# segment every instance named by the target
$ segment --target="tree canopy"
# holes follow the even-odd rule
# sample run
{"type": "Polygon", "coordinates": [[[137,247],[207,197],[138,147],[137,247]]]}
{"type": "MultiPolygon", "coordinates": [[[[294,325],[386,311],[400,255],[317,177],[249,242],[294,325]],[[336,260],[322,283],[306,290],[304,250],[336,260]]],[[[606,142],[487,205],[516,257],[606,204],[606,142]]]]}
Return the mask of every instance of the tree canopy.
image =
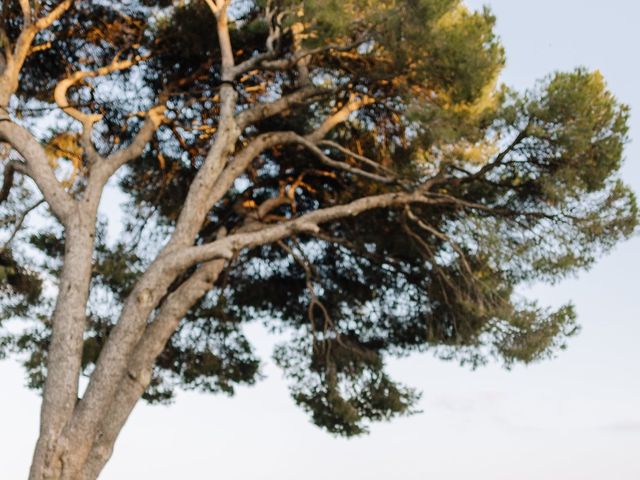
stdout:
{"type": "Polygon", "coordinates": [[[237,385],[254,383],[260,376],[260,362],[242,328],[258,320],[288,338],[274,354],[290,381],[292,398],[329,432],[347,436],[365,433],[370,422],[413,412],[420,393],[393,380],[385,370],[386,358],[422,351],[475,366],[494,358],[507,366],[552,357],[578,329],[571,303],[554,311],[518,295],[518,287],[535,281],[554,282],[587,267],[636,229],[639,214],[633,193],[617,178],[628,130],[628,108],[617,101],[600,73],[584,69],[550,74],[524,93],[499,83],[505,58],[490,10],[471,11],[459,0],[320,1],[316,0],[140,0],[124,2],[8,0],[0,8],[0,134],[3,182],[0,198],[0,227],[6,233],[0,251],[0,352],[20,354],[32,388],[44,389],[43,430],[32,469],[32,478],[95,478],[109,457],[114,440],[139,397],[155,403],[171,400],[177,388],[232,394],[237,385]],[[97,215],[101,194],[108,183],[127,197],[119,229],[113,217],[97,215]],[[87,392],[77,401],[78,375],[89,377],[87,392]],[[81,441],[88,446],[69,462],[60,461],[81,441]]]}

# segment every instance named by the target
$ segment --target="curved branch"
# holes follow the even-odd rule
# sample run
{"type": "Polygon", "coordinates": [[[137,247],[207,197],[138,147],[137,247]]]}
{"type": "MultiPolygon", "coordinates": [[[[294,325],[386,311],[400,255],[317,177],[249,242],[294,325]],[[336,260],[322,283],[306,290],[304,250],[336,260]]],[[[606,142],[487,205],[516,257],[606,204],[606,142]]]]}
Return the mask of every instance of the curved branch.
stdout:
{"type": "Polygon", "coordinates": [[[335,44],[327,45],[310,49],[302,49],[298,50],[292,55],[287,58],[271,60],[266,59],[260,62],[259,66],[267,70],[287,70],[293,67],[304,58],[317,54],[332,51],[345,52],[356,48],[369,40],[366,37],[345,45],[339,45],[335,44]]]}
{"type": "Polygon", "coordinates": [[[472,270],[467,260],[467,257],[460,246],[447,235],[421,220],[408,206],[405,207],[405,212],[408,218],[414,222],[421,228],[443,241],[450,244],[451,246],[458,255],[467,273],[471,276],[473,276],[472,270]]]}
{"type": "Polygon", "coordinates": [[[82,124],[82,133],[80,137],[80,143],[91,165],[98,163],[102,158],[95,149],[91,137],[94,124],[102,119],[103,115],[99,114],[87,114],[70,105],[67,98],[67,92],[71,87],[88,78],[94,78],[118,71],[125,70],[138,63],[144,59],[140,56],[124,60],[118,60],[117,55],[110,64],[92,71],[79,71],[60,81],[56,86],[54,90],[54,99],[59,108],[68,115],[82,124]]]}
{"type": "Polygon", "coordinates": [[[529,133],[530,123],[528,123],[518,134],[510,144],[496,156],[494,160],[486,164],[475,173],[461,179],[460,182],[466,182],[483,177],[488,173],[502,164],[507,156],[527,137],[529,133]]]}
{"type": "Polygon", "coordinates": [[[69,104],[66,96],[69,88],[75,85],[79,82],[88,78],[94,78],[118,71],[126,70],[144,59],[139,56],[125,60],[118,60],[117,56],[110,64],[91,71],[78,71],[57,83],[54,92],[54,98],[58,106],[66,113],[83,124],[83,126],[91,126],[96,122],[101,120],[103,116],[99,114],[86,114],[77,109],[69,104]]]}
{"type": "Polygon", "coordinates": [[[7,64],[0,78],[0,105],[6,106],[11,96],[18,87],[18,79],[20,71],[28,54],[30,53],[32,42],[37,33],[49,27],[65,13],[73,4],[74,0],[65,0],[61,2],[46,16],[38,19],[34,22],[32,16],[29,2],[25,0],[21,0],[21,6],[25,20],[24,25],[15,45],[13,53],[6,49],[6,56],[7,64]]]}

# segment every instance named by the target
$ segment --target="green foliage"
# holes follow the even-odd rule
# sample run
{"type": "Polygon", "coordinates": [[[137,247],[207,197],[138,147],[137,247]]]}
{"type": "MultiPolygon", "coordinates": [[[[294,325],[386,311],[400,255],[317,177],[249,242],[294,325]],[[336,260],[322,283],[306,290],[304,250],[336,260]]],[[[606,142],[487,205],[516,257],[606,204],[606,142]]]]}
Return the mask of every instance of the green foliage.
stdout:
{"type": "Polygon", "coordinates": [[[532,138],[541,144],[535,147],[539,149],[548,148],[554,150],[547,155],[548,164],[544,165],[550,175],[544,185],[551,197],[556,189],[559,195],[571,194],[576,190],[590,192],[602,190],[611,174],[619,169],[624,145],[627,138],[628,107],[618,104],[612,95],[606,88],[602,75],[598,72],[588,72],[582,68],[572,73],[559,73],[550,78],[538,98],[532,99],[527,106],[527,112],[532,123],[532,138]]]}
{"type": "Polygon", "coordinates": [[[294,400],[312,415],[314,423],[325,428],[331,433],[348,436],[367,433],[366,421],[388,420],[398,415],[413,413],[411,408],[419,398],[414,390],[398,385],[394,382],[382,371],[383,367],[381,356],[344,337],[310,341],[306,338],[301,338],[291,345],[284,345],[276,351],[275,359],[295,381],[292,391],[294,400]]]}
{"type": "Polygon", "coordinates": [[[30,305],[34,304],[39,301],[42,291],[42,282],[37,273],[20,264],[13,255],[11,251],[7,249],[0,251],[0,293],[3,297],[7,296],[9,301],[13,304],[12,314],[16,314],[25,310],[30,305]]]}

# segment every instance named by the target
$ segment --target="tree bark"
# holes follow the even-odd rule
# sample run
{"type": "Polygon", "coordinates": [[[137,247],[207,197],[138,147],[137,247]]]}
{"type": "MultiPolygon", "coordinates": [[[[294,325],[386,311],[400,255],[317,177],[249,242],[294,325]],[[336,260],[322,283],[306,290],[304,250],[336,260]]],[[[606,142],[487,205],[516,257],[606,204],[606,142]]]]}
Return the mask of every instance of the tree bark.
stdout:
{"type": "Polygon", "coordinates": [[[86,260],[92,256],[95,233],[95,223],[84,223],[79,219],[71,223],[65,234],[65,252],[58,297],[52,319],[52,333],[47,362],[47,375],[42,401],[40,425],[40,434],[36,447],[30,474],[30,480],[56,478],[62,475],[63,464],[70,461],[65,457],[72,454],[67,447],[59,443],[61,433],[66,423],[72,416],[78,397],[78,382],[81,366],[83,339],[86,320],[86,306],[88,298],[92,264],[86,260]]]}

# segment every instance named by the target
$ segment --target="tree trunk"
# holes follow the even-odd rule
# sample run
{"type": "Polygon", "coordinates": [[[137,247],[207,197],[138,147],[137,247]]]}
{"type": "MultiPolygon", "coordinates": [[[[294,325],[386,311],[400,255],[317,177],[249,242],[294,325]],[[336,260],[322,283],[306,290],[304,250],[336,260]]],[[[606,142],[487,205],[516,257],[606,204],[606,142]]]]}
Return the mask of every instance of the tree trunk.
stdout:
{"type": "Polygon", "coordinates": [[[86,320],[86,308],[92,269],[90,259],[93,251],[95,231],[95,224],[82,222],[80,214],[69,226],[65,235],[65,250],[63,267],[60,280],[59,293],[52,319],[52,336],[47,359],[47,375],[41,408],[40,433],[34,455],[30,476],[31,480],[42,480],[50,478],[62,478],[63,464],[69,461],[59,453],[67,450],[60,442],[63,429],[72,415],[78,398],[78,380],[81,367],[83,339],[86,320]]]}

